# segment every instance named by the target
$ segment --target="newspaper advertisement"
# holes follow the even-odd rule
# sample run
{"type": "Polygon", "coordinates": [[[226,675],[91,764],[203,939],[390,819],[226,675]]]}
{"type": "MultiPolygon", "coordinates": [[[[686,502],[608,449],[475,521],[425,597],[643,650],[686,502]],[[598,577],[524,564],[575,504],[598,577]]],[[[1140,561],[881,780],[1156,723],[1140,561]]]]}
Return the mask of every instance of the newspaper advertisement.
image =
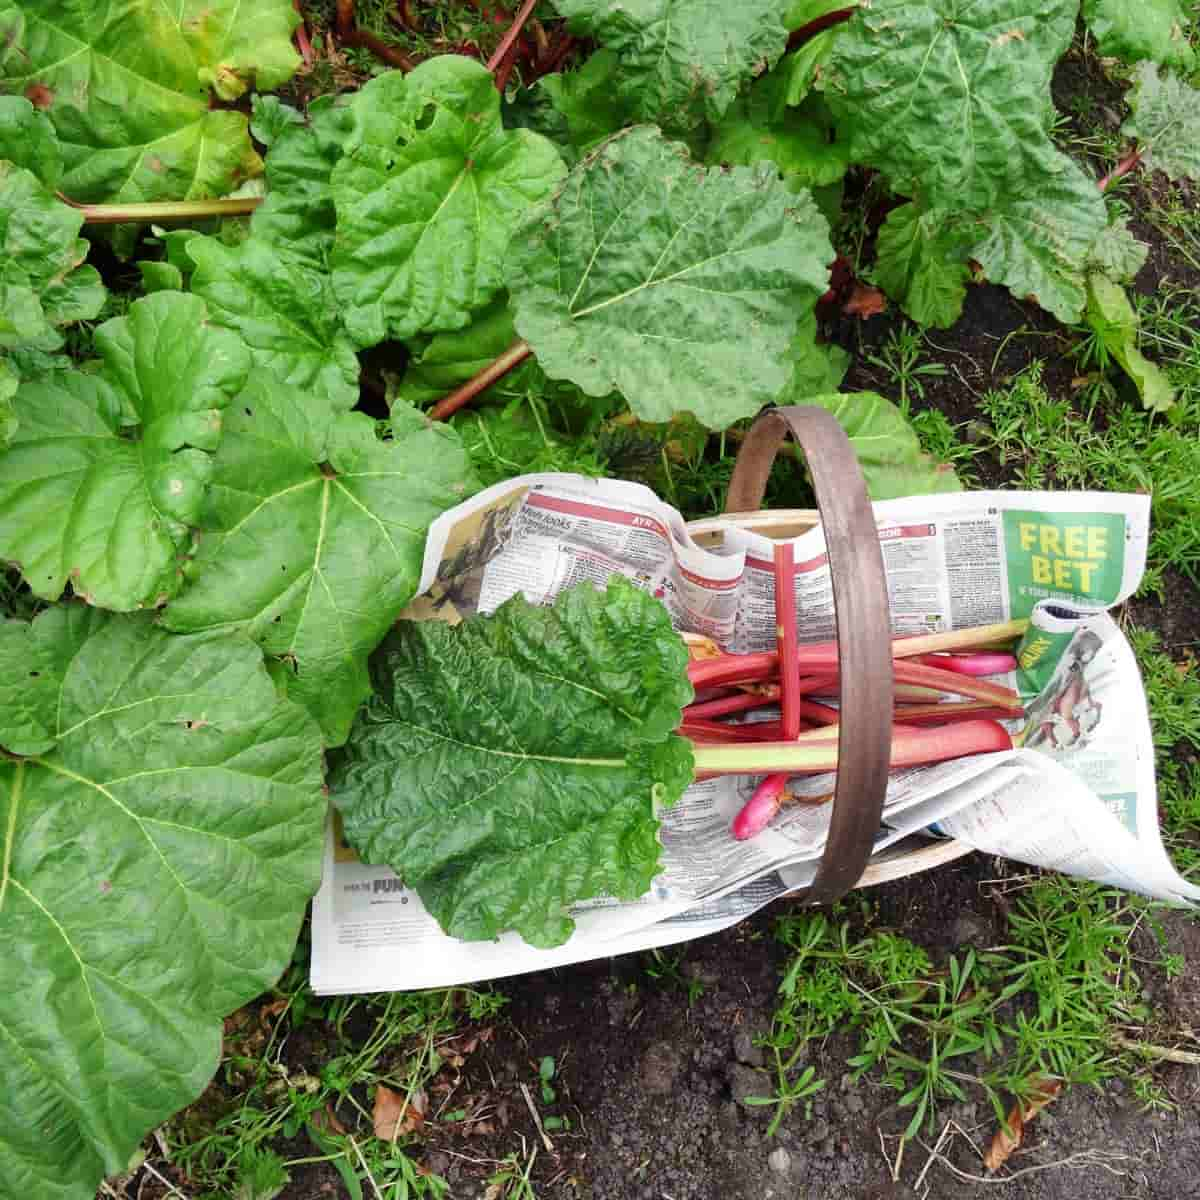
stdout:
{"type": "MultiPolygon", "coordinates": [[[[895,633],[914,635],[1028,617],[1017,672],[1002,681],[1020,690],[1027,716],[1010,724],[1015,749],[892,773],[873,861],[885,864],[895,843],[932,846],[945,841],[1124,887],[1174,904],[1200,901],[1200,890],[1176,874],[1163,847],[1157,821],[1153,742],[1134,653],[1106,611],[1135,592],[1145,567],[1149,497],[1117,494],[986,491],[901,499],[874,504],[895,633]]],[[[812,883],[827,837],[834,776],[793,779],[790,789],[812,797],[813,804],[789,806],[756,838],[735,842],[729,827],[757,780],[738,776],[697,782],[661,814],[661,870],[648,893],[635,902],[595,901],[577,906],[572,938],[554,950],[532,948],[513,933],[487,943],[464,943],[444,935],[413,892],[387,868],[362,864],[330,823],[322,887],[314,903],[312,985],[318,993],[414,989],[483,980],[679,942],[727,927],[781,895],[812,883]]],[[[665,604],[677,630],[707,634],[725,650],[742,653],[775,646],[773,540],[717,521],[692,524],[641,484],[542,473],[504,481],[441,516],[429,533],[419,595],[404,616],[453,622],[492,611],[519,591],[534,603],[548,603],[565,588],[622,574],[665,604]]],[[[792,530],[799,634],[805,642],[834,636],[833,593],[822,530],[817,523],[792,530]]]]}

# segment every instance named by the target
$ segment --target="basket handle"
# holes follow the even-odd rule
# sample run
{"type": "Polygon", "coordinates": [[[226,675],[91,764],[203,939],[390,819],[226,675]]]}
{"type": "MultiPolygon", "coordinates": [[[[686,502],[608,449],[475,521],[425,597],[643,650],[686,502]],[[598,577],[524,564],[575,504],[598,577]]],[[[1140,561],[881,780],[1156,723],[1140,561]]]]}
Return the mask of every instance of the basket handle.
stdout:
{"type": "Polygon", "coordinates": [[[775,455],[790,432],[805,454],[822,520],[832,584],[839,651],[839,761],[828,841],[808,897],[813,903],[832,903],[855,886],[869,860],[879,828],[889,772],[893,700],[893,676],[889,598],[876,525],[861,470],[846,434],[831,413],[812,405],[770,409],[757,418],[738,454],[727,498],[726,512],[751,512],[760,508],[775,455]]]}

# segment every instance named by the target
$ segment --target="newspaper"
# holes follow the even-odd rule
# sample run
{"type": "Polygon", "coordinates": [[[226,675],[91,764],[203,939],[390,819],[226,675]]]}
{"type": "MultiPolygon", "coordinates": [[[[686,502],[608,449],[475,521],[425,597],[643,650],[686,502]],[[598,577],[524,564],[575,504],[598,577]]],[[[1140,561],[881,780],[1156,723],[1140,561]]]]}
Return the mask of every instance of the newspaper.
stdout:
{"type": "MultiPolygon", "coordinates": [[[[1196,902],[1200,890],[1176,874],[1162,844],[1157,821],[1153,747],[1141,681],[1131,649],[1106,610],[1132,595],[1145,571],[1149,497],[1137,495],[989,491],[891,500],[874,506],[896,634],[932,632],[1028,617],[1031,625],[1019,649],[1020,669],[1004,682],[1020,690],[1028,708],[1026,721],[1011,723],[1016,749],[892,774],[873,860],[886,863],[890,847],[950,838],[979,850],[1110,883],[1172,903],[1196,902]]],[[[763,833],[746,842],[733,841],[729,825],[757,781],[742,776],[695,783],[661,816],[662,868],[650,891],[634,903],[597,900],[576,907],[573,937],[552,951],[532,948],[513,933],[487,943],[464,943],[445,936],[410,889],[387,868],[360,863],[331,821],[322,885],[314,904],[311,984],[322,994],[449,986],[670,944],[724,928],[814,878],[829,826],[829,803],[787,807],[763,833]]],[[[713,521],[693,526],[641,484],[544,473],[502,482],[440,517],[429,532],[419,596],[405,616],[454,622],[495,608],[518,591],[542,604],[574,584],[623,575],[664,602],[678,630],[705,633],[726,649],[745,653],[775,645],[773,541],[713,521]]],[[[822,531],[817,523],[793,536],[800,639],[821,641],[835,632],[832,588],[822,531]]],[[[833,775],[793,780],[791,789],[820,799],[833,791],[833,775]]]]}

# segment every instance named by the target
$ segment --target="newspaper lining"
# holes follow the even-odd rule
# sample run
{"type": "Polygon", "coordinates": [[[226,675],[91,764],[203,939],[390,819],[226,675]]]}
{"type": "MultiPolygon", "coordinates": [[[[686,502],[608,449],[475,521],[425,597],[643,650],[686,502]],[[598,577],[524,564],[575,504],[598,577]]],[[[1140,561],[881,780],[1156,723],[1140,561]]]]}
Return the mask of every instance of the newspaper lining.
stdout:
{"type": "MultiPolygon", "coordinates": [[[[893,774],[875,855],[907,837],[949,837],[981,850],[1084,876],[1176,903],[1200,900],[1200,890],[1174,872],[1159,837],[1151,728],[1133,652],[1105,610],[1134,592],[1145,568],[1149,502],[1144,496],[1097,493],[978,492],[890,501],[874,505],[896,634],[930,632],[1030,616],[1032,625],[1020,648],[1022,668],[1007,682],[1021,690],[1028,707],[1021,748],[893,774]]],[[[662,870],[645,896],[632,903],[592,901],[573,910],[577,930],[562,947],[538,951],[511,933],[489,943],[463,943],[444,935],[413,893],[386,868],[362,865],[330,826],[323,883],[314,904],[312,987],[322,994],[448,986],[664,945],[722,929],[814,877],[829,825],[829,804],[789,807],[758,838],[735,843],[728,827],[755,783],[743,776],[695,783],[662,817],[662,870]]],[[[505,481],[445,514],[430,529],[419,596],[406,616],[453,621],[492,610],[519,590],[534,602],[549,602],[564,588],[621,574],[663,601],[678,629],[707,634],[728,650],[748,652],[775,645],[773,541],[728,526],[719,541],[701,545],[675,511],[640,484],[546,473],[505,481]]],[[[833,594],[822,531],[816,526],[794,538],[796,604],[802,641],[833,636],[833,594]]],[[[833,776],[797,779],[793,787],[817,798],[832,791],[833,776]]]]}

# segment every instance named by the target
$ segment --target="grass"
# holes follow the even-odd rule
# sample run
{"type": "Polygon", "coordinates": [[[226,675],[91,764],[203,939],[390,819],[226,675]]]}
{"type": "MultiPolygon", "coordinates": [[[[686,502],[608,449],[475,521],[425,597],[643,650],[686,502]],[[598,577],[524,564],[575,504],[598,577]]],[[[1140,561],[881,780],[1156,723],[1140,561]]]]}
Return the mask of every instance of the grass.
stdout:
{"type": "Polygon", "coordinates": [[[374,1136],[372,1105],[375,1089],[383,1085],[405,1097],[406,1106],[426,1106],[425,1130],[465,1119],[447,1096],[439,1108],[425,1089],[457,1050],[453,1039],[465,1029],[497,1018],[506,999],[492,990],[466,988],[320,1000],[307,989],[307,964],[299,958],[271,996],[240,1011],[227,1022],[223,1059],[217,1079],[200,1100],[163,1129],[163,1153],[188,1179],[193,1200],[270,1200],[287,1182],[293,1168],[324,1162],[337,1172],[350,1195],[437,1200],[447,1194],[445,1180],[422,1169],[410,1151],[413,1135],[405,1131],[392,1141],[374,1136]]]}
{"type": "Polygon", "coordinates": [[[774,1133],[788,1110],[824,1086],[806,1057],[835,1034],[847,1034],[855,1050],[845,1061],[856,1080],[868,1076],[899,1094],[898,1107],[909,1112],[905,1138],[934,1129],[941,1105],[977,1096],[987,1099],[1001,1122],[1012,1098],[1028,1094],[1042,1078],[1096,1086],[1116,1076],[1128,1080],[1146,1101],[1162,1102],[1141,1061],[1111,1042],[1114,1029],[1141,1025],[1150,1018],[1132,945],[1136,930],[1151,921],[1149,904],[1093,884],[1060,877],[1021,883],[1007,903],[1007,927],[997,945],[934,962],[928,952],[893,930],[875,927],[867,905],[862,920],[833,920],[818,912],[778,920],[775,936],[794,954],[779,988],[780,999],[769,1033],[761,1040],[774,1068],[774,1095],[755,1099],[776,1109],[768,1132],[774,1133]]]}

